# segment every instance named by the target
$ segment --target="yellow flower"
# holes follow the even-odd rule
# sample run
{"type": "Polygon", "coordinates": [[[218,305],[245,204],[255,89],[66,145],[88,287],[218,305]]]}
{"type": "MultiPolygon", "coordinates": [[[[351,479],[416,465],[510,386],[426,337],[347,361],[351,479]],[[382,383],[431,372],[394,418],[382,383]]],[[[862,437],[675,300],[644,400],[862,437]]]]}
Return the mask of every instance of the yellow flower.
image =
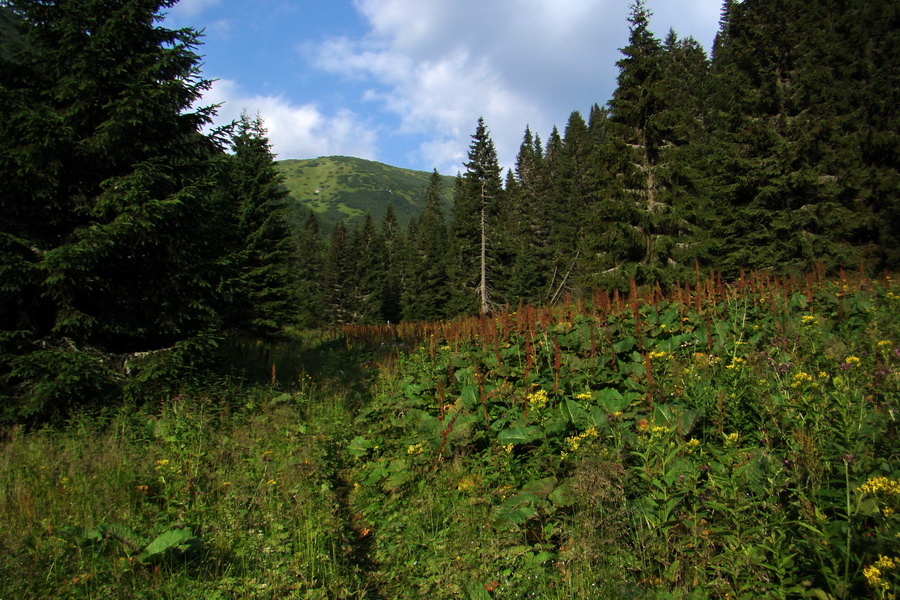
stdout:
{"type": "Polygon", "coordinates": [[[730,433],[725,435],[724,437],[726,445],[731,445],[737,442],[739,438],[739,434],[735,432],[736,433],[730,433]]]}
{"type": "Polygon", "coordinates": [[[513,444],[507,444],[509,445],[504,445],[503,448],[506,453],[512,453],[512,452],[514,448],[513,444]]]}
{"type": "Polygon", "coordinates": [[[857,489],[861,492],[871,494],[875,494],[882,493],[888,495],[900,495],[900,480],[893,479],[885,477],[874,477],[869,479],[857,489]]]}
{"type": "Polygon", "coordinates": [[[538,410],[544,408],[547,404],[549,399],[545,390],[541,389],[528,396],[528,400],[529,404],[533,409],[538,410]]]}
{"type": "Polygon", "coordinates": [[[700,445],[700,441],[694,438],[691,438],[686,444],[687,447],[692,449],[696,448],[700,445]]]}
{"type": "Polygon", "coordinates": [[[877,342],[877,346],[881,348],[891,347],[892,345],[892,341],[890,340],[884,339],[886,340],[881,340],[877,342]]]}
{"type": "Polygon", "coordinates": [[[815,316],[809,315],[805,315],[801,317],[801,320],[804,325],[810,325],[815,324],[817,320],[815,316]]]}
{"type": "Polygon", "coordinates": [[[853,365],[857,365],[860,364],[861,360],[859,357],[855,356],[849,356],[845,359],[845,363],[853,365]]]}
{"type": "Polygon", "coordinates": [[[790,387],[796,388],[812,382],[814,377],[805,372],[801,372],[794,375],[793,380],[794,380],[790,387]]]}
{"type": "Polygon", "coordinates": [[[584,392],[577,395],[576,394],[576,399],[583,400],[591,400],[592,396],[590,392],[584,392]]]}
{"type": "Polygon", "coordinates": [[[416,455],[421,454],[424,450],[421,442],[413,445],[409,445],[407,449],[407,455],[416,455]]]}
{"type": "Polygon", "coordinates": [[[872,565],[863,569],[863,573],[869,584],[874,586],[879,584],[881,581],[881,572],[876,566],[872,565]]]}
{"type": "Polygon", "coordinates": [[[271,479],[267,481],[267,484],[272,485],[276,485],[276,480],[272,479],[271,479]]]}
{"type": "Polygon", "coordinates": [[[672,356],[670,354],[664,351],[654,351],[650,353],[649,357],[651,360],[660,359],[665,359],[672,356]]]}

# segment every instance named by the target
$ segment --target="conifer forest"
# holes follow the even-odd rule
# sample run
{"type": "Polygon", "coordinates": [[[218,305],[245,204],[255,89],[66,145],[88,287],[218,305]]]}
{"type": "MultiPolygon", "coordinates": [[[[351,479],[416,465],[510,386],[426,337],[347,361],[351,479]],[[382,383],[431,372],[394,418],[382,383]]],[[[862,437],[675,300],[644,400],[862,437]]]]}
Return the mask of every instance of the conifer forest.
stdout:
{"type": "Polygon", "coordinates": [[[725,0],[712,50],[656,22],[643,0],[632,2],[613,95],[546,133],[525,128],[513,168],[501,170],[488,123],[473,114],[471,142],[450,194],[436,169],[408,227],[389,208],[383,218],[325,227],[312,210],[300,212],[285,188],[261,115],[246,114],[225,127],[210,127],[217,107],[197,105],[210,84],[201,71],[199,31],[164,27],[162,14],[178,0],[0,0],[0,598],[436,598],[715,598],[894,599],[900,582],[900,214],[900,4],[886,0],[725,0]]]}

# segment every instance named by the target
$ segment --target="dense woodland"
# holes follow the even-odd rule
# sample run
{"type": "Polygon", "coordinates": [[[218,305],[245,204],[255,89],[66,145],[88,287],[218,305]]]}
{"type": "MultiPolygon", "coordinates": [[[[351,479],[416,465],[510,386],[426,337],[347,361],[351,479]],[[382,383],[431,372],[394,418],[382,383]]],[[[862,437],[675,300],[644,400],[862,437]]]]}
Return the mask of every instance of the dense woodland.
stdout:
{"type": "Polygon", "coordinates": [[[7,0],[0,4],[0,255],[0,392],[5,419],[45,414],[74,402],[116,394],[145,395],[195,371],[226,338],[276,339],[286,328],[435,319],[488,312],[504,305],[543,304],[597,290],[659,283],[662,288],[712,270],[736,278],[741,269],[806,270],[819,261],[829,269],[893,270],[898,266],[898,139],[900,7],[891,1],[726,0],[711,56],[694,39],[654,35],[644,1],[632,5],[629,42],[622,50],[617,89],[608,103],[571,115],[564,128],[541,135],[526,128],[514,170],[502,173],[487,125],[479,119],[449,215],[442,209],[440,179],[435,173],[424,213],[403,231],[390,211],[384,221],[322,235],[314,214],[295,231],[286,226],[284,192],[261,118],[247,115],[229,127],[204,133],[216,109],[193,106],[210,84],[199,71],[198,31],[163,28],[160,16],[175,1],[137,0],[58,2],[7,0]]]}

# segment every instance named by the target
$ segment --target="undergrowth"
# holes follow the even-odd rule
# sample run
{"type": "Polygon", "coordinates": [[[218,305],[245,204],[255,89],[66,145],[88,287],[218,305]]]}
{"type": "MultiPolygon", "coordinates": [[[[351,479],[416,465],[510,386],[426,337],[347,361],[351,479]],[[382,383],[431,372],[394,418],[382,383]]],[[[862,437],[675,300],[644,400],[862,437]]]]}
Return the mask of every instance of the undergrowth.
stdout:
{"type": "Polygon", "coordinates": [[[898,464],[900,289],[890,278],[876,281],[847,277],[837,280],[808,279],[794,286],[771,280],[699,286],[670,295],[600,297],[540,311],[527,307],[481,319],[415,326],[346,330],[343,345],[332,337],[304,354],[317,369],[292,380],[288,392],[270,386],[223,383],[170,398],[162,406],[127,407],[74,415],[67,423],[31,430],[8,426],[0,439],[0,598],[687,598],[892,598],[900,581],[900,471],[898,464]]]}

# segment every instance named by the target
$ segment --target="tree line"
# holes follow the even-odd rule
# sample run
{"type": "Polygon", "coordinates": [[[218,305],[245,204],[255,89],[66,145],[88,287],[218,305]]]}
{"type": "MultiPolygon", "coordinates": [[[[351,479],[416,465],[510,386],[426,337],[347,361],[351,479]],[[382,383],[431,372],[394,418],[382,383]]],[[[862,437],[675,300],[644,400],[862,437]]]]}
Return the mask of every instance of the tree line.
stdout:
{"type": "Polygon", "coordinates": [[[647,283],[671,284],[692,276],[697,267],[735,276],[741,268],[805,269],[818,260],[832,268],[896,269],[898,261],[898,43],[900,6],[887,1],[726,0],[711,57],[693,38],[655,37],[644,0],[631,5],[629,42],[622,50],[617,87],[609,103],[572,113],[562,132],[554,128],[545,141],[526,127],[514,168],[503,175],[487,125],[479,119],[449,212],[444,210],[437,172],[427,190],[424,213],[403,231],[391,211],[378,226],[370,219],[353,230],[339,224],[326,238],[312,213],[301,227],[288,228],[284,213],[287,199],[261,119],[247,114],[231,126],[207,131],[216,107],[195,107],[210,83],[200,75],[197,31],[162,27],[160,14],[176,0],[83,0],[79,2],[0,1],[0,254],[0,397],[4,418],[17,418],[112,394],[144,395],[190,377],[228,336],[275,340],[287,326],[439,319],[463,313],[487,313],[504,304],[553,302],[563,294],[647,283]]]}
{"type": "Polygon", "coordinates": [[[627,288],[632,282],[665,286],[694,277],[697,267],[736,277],[741,269],[810,270],[819,260],[835,271],[841,268],[896,269],[898,262],[898,89],[898,5],[880,0],[860,4],[833,0],[725,1],[711,57],[692,38],[681,38],[671,29],[663,40],[652,33],[647,5],[641,0],[631,5],[629,42],[621,51],[617,88],[606,106],[593,105],[586,119],[575,110],[561,132],[554,127],[545,142],[527,127],[513,168],[503,177],[486,123],[478,121],[465,166],[456,183],[452,209],[445,215],[438,201],[440,180],[435,176],[426,196],[426,212],[403,233],[389,214],[378,233],[370,220],[352,235],[339,228],[329,240],[314,240],[325,257],[319,308],[310,313],[331,322],[425,320],[490,310],[504,304],[553,302],[564,293],[578,294],[597,288],[627,288]],[[344,265],[357,255],[362,262],[344,265]],[[348,242],[355,250],[340,250],[348,242]]]}

